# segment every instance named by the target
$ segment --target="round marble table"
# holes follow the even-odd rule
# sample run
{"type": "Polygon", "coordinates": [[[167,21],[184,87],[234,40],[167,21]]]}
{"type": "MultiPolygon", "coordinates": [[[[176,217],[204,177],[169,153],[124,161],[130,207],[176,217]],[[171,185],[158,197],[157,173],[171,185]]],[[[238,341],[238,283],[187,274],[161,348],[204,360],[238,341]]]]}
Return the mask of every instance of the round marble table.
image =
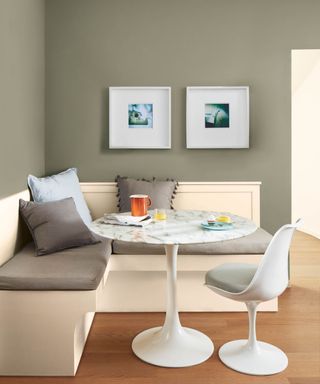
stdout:
{"type": "MultiPolygon", "coordinates": [[[[103,219],[98,219],[91,224],[92,231],[107,238],[130,242],[154,244],[164,244],[167,260],[167,307],[165,321],[162,327],[157,327],[146,330],[137,335],[132,342],[132,349],[139,358],[148,363],[165,367],[184,367],[198,364],[206,360],[212,355],[214,348],[212,341],[205,335],[199,331],[181,326],[177,307],[176,292],[177,258],[179,244],[207,243],[239,238],[252,233],[258,228],[252,221],[229,213],[221,212],[193,211],[185,211],[167,210],[167,221],[155,221],[145,227],[121,226],[107,224],[103,223],[103,219]],[[209,215],[229,215],[234,223],[233,229],[222,231],[205,230],[199,224],[208,218],[209,215]]],[[[152,215],[152,211],[148,212],[152,215]]]]}

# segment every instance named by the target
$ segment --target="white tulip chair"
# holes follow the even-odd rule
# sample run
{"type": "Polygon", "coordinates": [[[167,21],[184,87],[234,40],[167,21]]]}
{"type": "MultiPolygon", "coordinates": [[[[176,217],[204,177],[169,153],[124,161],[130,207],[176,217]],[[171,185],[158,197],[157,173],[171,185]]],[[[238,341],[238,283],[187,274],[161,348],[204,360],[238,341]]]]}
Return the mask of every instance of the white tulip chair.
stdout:
{"type": "Polygon", "coordinates": [[[300,223],[300,219],[294,224],[285,225],[278,230],[271,241],[259,265],[245,264],[236,263],[232,264],[223,264],[207,272],[205,285],[216,293],[233,300],[244,302],[247,306],[249,318],[249,336],[248,340],[239,340],[231,341],[223,345],[219,351],[219,357],[224,364],[235,371],[253,375],[269,375],[278,373],[284,370],[288,364],[288,359],[284,352],[275,346],[261,341],[257,341],[256,336],[256,316],[257,306],[262,302],[267,301],[279,296],[285,290],[288,285],[288,272],[289,262],[288,258],[290,246],[294,231],[300,223]]]}

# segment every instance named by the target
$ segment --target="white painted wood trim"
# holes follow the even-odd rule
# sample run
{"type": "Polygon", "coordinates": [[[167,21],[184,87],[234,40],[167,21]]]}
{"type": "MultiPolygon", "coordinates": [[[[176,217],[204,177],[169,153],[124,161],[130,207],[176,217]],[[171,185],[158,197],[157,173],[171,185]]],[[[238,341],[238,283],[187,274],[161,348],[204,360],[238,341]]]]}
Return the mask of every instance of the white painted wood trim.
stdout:
{"type": "Polygon", "coordinates": [[[319,239],[320,239],[320,231],[317,231],[317,232],[313,230],[311,230],[308,228],[302,225],[302,227],[298,229],[303,232],[319,239]]]}
{"type": "MultiPolygon", "coordinates": [[[[260,185],[263,183],[259,181],[241,182],[187,182],[179,181],[179,185],[260,185]]],[[[115,186],[118,184],[115,182],[109,182],[105,181],[107,182],[81,182],[81,187],[83,191],[90,191],[94,190],[96,186],[99,187],[110,187],[115,186]]]]}
{"type": "MultiPolygon", "coordinates": [[[[188,255],[178,254],[177,263],[177,270],[180,272],[189,272],[200,271],[205,272],[213,268],[218,265],[229,262],[230,263],[235,263],[240,261],[244,263],[259,263],[262,254],[248,254],[239,255],[235,254],[223,255],[196,255],[186,254],[188,255]]],[[[112,254],[109,261],[109,273],[112,271],[127,271],[125,272],[134,271],[145,271],[154,272],[159,271],[166,272],[166,254],[142,254],[136,255],[112,254]]]]}
{"type": "Polygon", "coordinates": [[[0,255],[0,266],[10,259],[14,254],[17,249],[21,241],[20,237],[19,218],[19,199],[22,199],[28,201],[30,200],[30,195],[28,190],[26,190],[10,196],[0,200],[0,232],[1,236],[0,255]]]}
{"type": "Polygon", "coordinates": [[[1,309],[0,320],[0,375],[29,376],[75,376],[96,309],[96,291],[0,291],[0,305],[1,309]]]}
{"type": "MultiPolygon", "coordinates": [[[[105,290],[101,292],[98,301],[97,312],[164,312],[166,307],[166,272],[155,272],[138,271],[134,272],[110,272],[105,290]]],[[[177,285],[178,309],[182,312],[245,312],[246,308],[242,303],[226,299],[210,291],[204,284],[204,280],[205,272],[198,271],[190,272],[178,272],[177,285]]],[[[262,303],[259,311],[274,312],[278,310],[278,300],[274,299],[266,303],[262,303]]]]}
{"type": "MultiPolygon", "coordinates": [[[[223,210],[227,210],[229,201],[232,205],[231,211],[236,214],[241,214],[251,219],[259,226],[260,222],[260,182],[180,182],[177,191],[176,197],[173,201],[174,207],[178,209],[206,209],[211,210],[215,209],[219,210],[219,205],[223,206],[223,210]]],[[[18,206],[20,197],[25,200],[30,200],[29,190],[26,190],[0,200],[0,230],[2,243],[0,249],[0,266],[12,257],[15,251],[19,246],[20,239],[19,228],[19,210],[18,206]]],[[[94,218],[100,217],[106,212],[116,212],[118,200],[117,195],[117,187],[115,182],[87,182],[81,183],[81,187],[94,218]]]]}
{"type": "MultiPolygon", "coordinates": [[[[260,188],[261,182],[257,181],[251,182],[179,182],[177,193],[173,202],[174,209],[191,209],[218,210],[228,211],[248,218],[252,220],[260,227],[260,188]]],[[[117,205],[118,201],[117,194],[117,184],[114,182],[82,182],[81,188],[92,214],[94,219],[100,217],[107,212],[115,212],[118,210],[117,205]]]]}
{"type": "MultiPolygon", "coordinates": [[[[105,288],[98,293],[98,312],[152,312],[165,311],[166,305],[165,299],[166,285],[166,255],[126,255],[112,254],[109,264],[109,273],[105,288]]],[[[263,255],[178,255],[177,266],[177,282],[178,288],[177,293],[178,297],[179,311],[196,312],[239,312],[246,311],[246,307],[241,303],[230,300],[216,294],[204,286],[205,276],[207,271],[221,264],[238,262],[254,264],[258,264],[263,255]]],[[[278,305],[277,298],[259,306],[259,311],[278,311],[278,305]]]]}

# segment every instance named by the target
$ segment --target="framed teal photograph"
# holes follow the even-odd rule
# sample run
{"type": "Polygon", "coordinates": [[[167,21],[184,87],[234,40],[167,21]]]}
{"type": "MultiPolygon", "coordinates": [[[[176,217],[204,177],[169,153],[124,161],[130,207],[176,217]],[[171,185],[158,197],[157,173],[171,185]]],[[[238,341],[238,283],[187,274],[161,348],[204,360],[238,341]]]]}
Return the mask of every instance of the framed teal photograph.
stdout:
{"type": "Polygon", "coordinates": [[[109,149],[171,149],[171,87],[109,87],[109,149]]]}
{"type": "Polygon", "coordinates": [[[152,103],[150,104],[129,104],[128,107],[128,127],[131,128],[153,128],[153,105],[152,103]]]}
{"type": "Polygon", "coordinates": [[[186,136],[187,142],[187,148],[249,148],[249,86],[243,86],[225,87],[217,86],[201,86],[197,87],[187,87],[187,113],[186,117],[187,127],[187,132],[186,136]]]}
{"type": "Polygon", "coordinates": [[[220,104],[218,103],[209,103],[205,104],[205,128],[230,128],[229,105],[229,103],[220,104]]]}

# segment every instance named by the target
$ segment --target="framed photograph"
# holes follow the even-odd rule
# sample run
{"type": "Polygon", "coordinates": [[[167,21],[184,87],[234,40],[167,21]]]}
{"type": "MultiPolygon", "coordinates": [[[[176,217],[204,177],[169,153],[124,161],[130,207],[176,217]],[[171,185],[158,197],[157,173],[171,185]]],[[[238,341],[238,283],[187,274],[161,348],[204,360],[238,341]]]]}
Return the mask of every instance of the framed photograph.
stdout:
{"type": "Polygon", "coordinates": [[[249,148],[249,87],[244,86],[238,87],[187,87],[187,148],[249,148]]]}
{"type": "Polygon", "coordinates": [[[171,149],[171,87],[109,87],[109,148],[114,149],[171,149]]]}

